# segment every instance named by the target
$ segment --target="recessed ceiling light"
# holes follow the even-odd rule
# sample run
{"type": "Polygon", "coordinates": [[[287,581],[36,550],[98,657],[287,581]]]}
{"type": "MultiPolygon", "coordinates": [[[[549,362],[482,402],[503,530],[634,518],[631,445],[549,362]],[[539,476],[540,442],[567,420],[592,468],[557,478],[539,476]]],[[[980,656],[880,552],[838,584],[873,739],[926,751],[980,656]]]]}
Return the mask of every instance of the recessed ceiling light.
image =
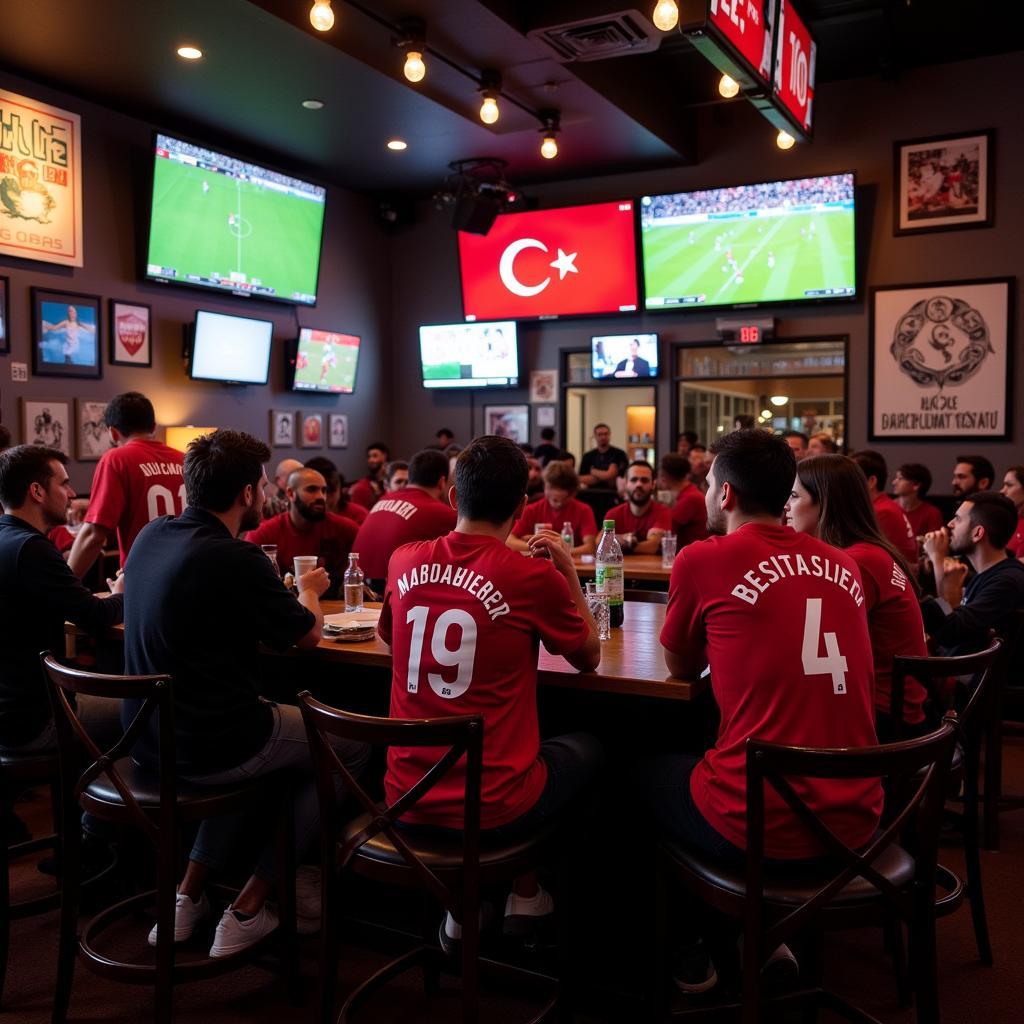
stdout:
{"type": "Polygon", "coordinates": [[[201,59],[203,55],[202,50],[195,46],[189,45],[183,45],[177,48],[177,55],[183,59],[192,61],[201,59]]]}
{"type": "Polygon", "coordinates": [[[311,98],[302,101],[301,105],[306,109],[311,110],[321,110],[324,106],[324,102],[320,100],[311,98]]]}
{"type": "Polygon", "coordinates": [[[403,139],[393,138],[387,142],[387,148],[393,151],[402,151],[407,148],[407,144],[403,139]]]}

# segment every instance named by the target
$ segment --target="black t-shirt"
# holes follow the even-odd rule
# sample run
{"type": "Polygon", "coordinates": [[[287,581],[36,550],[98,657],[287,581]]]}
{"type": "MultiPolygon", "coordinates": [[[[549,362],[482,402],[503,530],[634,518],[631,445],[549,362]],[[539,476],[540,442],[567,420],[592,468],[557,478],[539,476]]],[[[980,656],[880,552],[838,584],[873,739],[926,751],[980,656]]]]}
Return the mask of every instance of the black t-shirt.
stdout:
{"type": "MultiPolygon", "coordinates": [[[[612,445],[604,452],[594,449],[585,453],[582,459],[579,472],[581,476],[588,474],[593,469],[605,470],[615,464],[618,468],[620,478],[624,476],[628,467],[629,460],[625,452],[612,445]]],[[[615,481],[601,481],[590,486],[615,488],[615,481]]]]}
{"type": "Polygon", "coordinates": [[[34,740],[50,720],[51,709],[38,656],[46,649],[63,658],[65,621],[70,621],[90,632],[99,633],[122,620],[123,599],[119,594],[109,598],[96,598],[76,577],[51,541],[28,523],[12,515],[0,515],[0,745],[17,747],[34,740]]]}
{"type": "MultiPolygon", "coordinates": [[[[126,563],[125,642],[126,671],[130,674],[171,674],[174,686],[177,763],[183,775],[202,775],[237,766],[258,752],[268,740],[272,724],[271,710],[258,696],[258,644],[283,651],[303,637],[315,625],[315,617],[285,588],[261,548],[231,536],[217,516],[189,506],[180,517],[161,517],[148,524],[136,538],[126,563]]],[[[142,765],[156,765],[156,725],[137,744],[133,754],[142,765]]],[[[126,701],[125,714],[135,711],[126,701]]]]}

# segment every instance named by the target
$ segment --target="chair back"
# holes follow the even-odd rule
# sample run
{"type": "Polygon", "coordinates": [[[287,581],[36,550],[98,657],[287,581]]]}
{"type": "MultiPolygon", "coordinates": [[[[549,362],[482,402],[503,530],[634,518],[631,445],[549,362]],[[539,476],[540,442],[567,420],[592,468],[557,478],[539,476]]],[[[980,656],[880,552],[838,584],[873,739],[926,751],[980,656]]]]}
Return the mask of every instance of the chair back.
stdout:
{"type": "Polygon", "coordinates": [[[127,816],[158,849],[161,834],[173,834],[176,808],[176,767],[172,677],[165,675],[126,676],[97,674],[61,665],[49,651],[40,655],[54,718],[60,762],[62,798],[66,807],[74,806],[91,783],[104,775],[121,797],[127,816]],[[138,738],[147,727],[155,713],[158,717],[160,810],[157,823],[143,809],[117,768],[117,761],[129,756],[138,738]],[[69,694],[116,700],[141,700],[141,705],[122,735],[108,751],[101,750],[82,724],[69,694]]]}
{"type": "Polygon", "coordinates": [[[484,722],[479,714],[430,719],[400,719],[369,716],[339,710],[314,699],[307,690],[298,697],[309,740],[321,810],[324,862],[337,855],[341,867],[346,865],[368,841],[383,833],[425,888],[460,921],[462,900],[467,893],[477,891],[479,870],[480,809],[484,722]],[[410,846],[395,822],[429,793],[464,756],[463,898],[459,896],[439,879],[410,846]],[[330,744],[331,737],[380,746],[398,746],[410,748],[447,748],[434,765],[410,788],[388,806],[374,799],[347,769],[330,744]],[[364,826],[339,845],[334,779],[336,774],[369,819],[364,826]]]}

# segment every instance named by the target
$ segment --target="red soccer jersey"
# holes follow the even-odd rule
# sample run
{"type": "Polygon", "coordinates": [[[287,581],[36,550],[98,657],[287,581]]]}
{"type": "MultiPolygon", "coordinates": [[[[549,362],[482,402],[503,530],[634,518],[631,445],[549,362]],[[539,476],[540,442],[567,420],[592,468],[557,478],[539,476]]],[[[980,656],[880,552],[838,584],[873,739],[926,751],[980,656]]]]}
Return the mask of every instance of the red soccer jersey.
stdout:
{"type": "Polygon", "coordinates": [[[85,521],[116,532],[122,567],[136,536],[150,521],[164,515],[180,515],[186,504],[182,453],[156,440],[137,438],[104,453],[97,464],[92,483],[92,491],[85,521]]]}
{"type": "Polygon", "coordinates": [[[68,553],[73,545],[75,535],[64,525],[60,525],[48,531],[47,536],[62,554],[68,553]]]}
{"type": "MultiPolygon", "coordinates": [[[[690,788],[697,807],[714,828],[737,846],[746,847],[745,743],[749,736],[802,747],[857,747],[875,744],[872,663],[864,594],[855,562],[846,554],[806,534],[780,526],[748,523],[730,535],[691,545],[677,555],[671,578],[669,604],[660,641],[666,648],[695,663],[706,656],[721,720],[715,745],[693,771],[690,788]]],[[[879,780],[799,779],[792,780],[795,790],[840,838],[855,847],[867,842],[878,824],[883,798],[879,780]]],[[[769,786],[766,792],[765,855],[773,858],[795,859],[820,855],[821,847],[769,786]]]]}
{"type": "Polygon", "coordinates": [[[1007,550],[1010,555],[1019,559],[1024,560],[1024,514],[1021,514],[1018,519],[1016,530],[1007,547],[1007,550]]]}
{"type": "MultiPolygon", "coordinates": [[[[915,539],[927,533],[941,529],[945,524],[940,510],[934,505],[929,502],[922,501],[917,507],[912,510],[901,509],[909,523],[915,539]]],[[[916,554],[913,562],[916,562],[917,558],[916,554]]]]}
{"type": "Polygon", "coordinates": [[[566,520],[570,523],[574,534],[574,545],[579,546],[587,536],[596,536],[598,530],[592,509],[584,503],[574,498],[568,500],[559,511],[552,507],[545,497],[541,497],[538,501],[532,502],[525,507],[522,517],[516,523],[512,532],[515,537],[522,537],[532,535],[537,523],[551,523],[554,531],[560,533],[566,520]]]}
{"type": "Polygon", "coordinates": [[[911,567],[918,563],[919,557],[916,535],[901,507],[884,493],[879,493],[874,500],[874,509],[880,530],[886,537],[906,559],[911,567]]]}
{"type": "MultiPolygon", "coordinates": [[[[913,586],[890,554],[876,544],[859,543],[844,549],[859,568],[865,596],[875,675],[875,706],[880,712],[889,713],[893,659],[897,655],[912,656],[928,656],[921,610],[913,586]]],[[[927,695],[924,685],[909,677],[905,684],[904,707],[904,721],[917,725],[924,720],[923,705],[927,695]]]]}
{"type": "Polygon", "coordinates": [[[351,500],[347,500],[344,504],[339,506],[336,514],[340,515],[353,521],[359,526],[365,521],[369,511],[363,506],[351,500]]]}
{"type": "Polygon", "coordinates": [[[372,508],[373,504],[382,496],[383,490],[380,484],[376,484],[365,476],[349,487],[349,500],[368,509],[372,508]]]}
{"type": "Polygon", "coordinates": [[[428,540],[445,535],[455,528],[457,513],[448,505],[416,487],[407,487],[386,495],[373,506],[356,537],[354,549],[359,552],[361,564],[368,578],[380,580],[387,577],[389,560],[396,549],[406,543],[428,540]]]}
{"type": "MultiPolygon", "coordinates": [[[[381,638],[392,646],[393,668],[390,715],[397,718],[422,718],[481,713],[485,719],[481,813],[481,826],[489,829],[513,821],[532,807],[544,788],[548,769],[540,758],[536,698],[538,645],[541,640],[552,654],[571,655],[586,643],[589,628],[575,607],[566,582],[548,560],[524,558],[494,538],[453,532],[444,537],[403,546],[391,559],[385,600],[378,629],[381,638]]],[[[408,821],[460,828],[463,824],[463,776],[458,766],[405,816],[408,821]]],[[[389,803],[409,788],[438,760],[441,750],[390,747],[385,786],[389,803]]]]}
{"type": "Polygon", "coordinates": [[[247,533],[245,539],[257,545],[276,544],[278,548],[277,559],[281,573],[294,572],[294,557],[299,556],[318,556],[331,577],[330,594],[338,592],[358,528],[350,519],[328,512],[324,520],[307,524],[310,528],[304,531],[297,530],[291,520],[289,511],[261,523],[256,529],[247,533]]]}
{"type": "Polygon", "coordinates": [[[707,527],[707,513],[704,494],[692,483],[687,482],[677,494],[675,503],[671,510],[671,521],[677,537],[677,545],[679,549],[696,541],[703,540],[708,536],[707,527]]]}
{"type": "Polygon", "coordinates": [[[671,511],[664,505],[652,500],[643,516],[638,517],[631,512],[629,501],[616,506],[606,513],[606,517],[615,521],[617,533],[633,533],[638,541],[646,540],[651,529],[666,532],[672,532],[671,511]]]}

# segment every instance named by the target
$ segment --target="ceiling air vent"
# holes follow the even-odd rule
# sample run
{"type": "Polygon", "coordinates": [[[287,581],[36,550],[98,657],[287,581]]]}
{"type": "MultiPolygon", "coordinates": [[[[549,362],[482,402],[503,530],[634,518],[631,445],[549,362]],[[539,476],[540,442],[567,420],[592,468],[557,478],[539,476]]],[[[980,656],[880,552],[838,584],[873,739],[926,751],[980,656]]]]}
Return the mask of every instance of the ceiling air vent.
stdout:
{"type": "Polygon", "coordinates": [[[601,60],[653,51],[660,45],[660,34],[647,19],[636,10],[632,9],[530,30],[527,36],[545,45],[561,63],[601,60]]]}

